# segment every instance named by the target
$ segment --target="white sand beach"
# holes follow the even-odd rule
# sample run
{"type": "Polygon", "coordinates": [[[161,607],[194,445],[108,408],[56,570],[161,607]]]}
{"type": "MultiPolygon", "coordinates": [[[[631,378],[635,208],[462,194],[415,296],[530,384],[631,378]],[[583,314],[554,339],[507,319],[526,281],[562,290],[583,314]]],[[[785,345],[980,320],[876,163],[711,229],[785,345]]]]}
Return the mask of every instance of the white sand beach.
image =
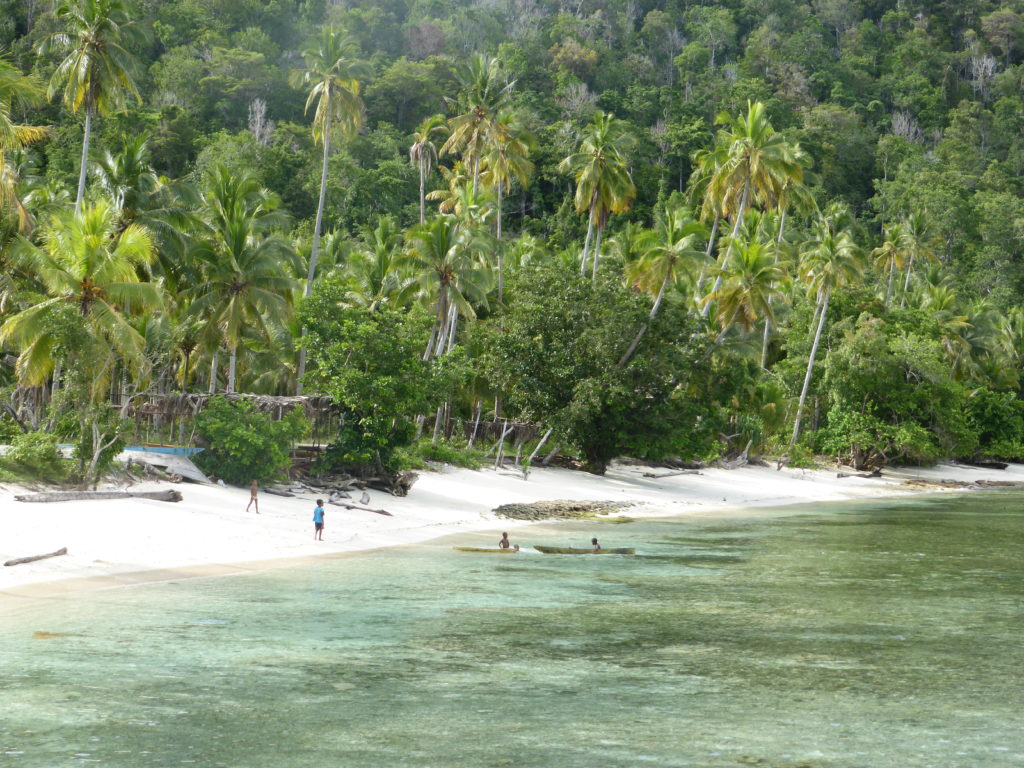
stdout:
{"type": "MultiPolygon", "coordinates": [[[[140,483],[131,490],[179,489],[185,500],[173,503],[142,499],[29,503],[14,500],[24,489],[0,485],[0,562],[67,548],[68,555],[0,569],[0,609],[7,600],[198,575],[231,574],[292,563],[299,559],[417,543],[449,534],[521,529],[511,538],[516,539],[528,523],[495,517],[492,510],[501,504],[545,500],[608,500],[637,502],[625,513],[632,517],[671,516],[745,511],[772,506],[956,490],[932,482],[1024,482],[1024,464],[998,470],[950,464],[886,470],[882,478],[837,477],[837,471],[749,466],[732,470],[710,468],[697,473],[645,478],[644,473],[666,475],[672,471],[617,463],[603,477],[557,468],[534,468],[527,479],[509,470],[474,471],[447,467],[423,473],[406,499],[371,490],[369,507],[387,509],[393,516],[327,505],[324,542],[313,541],[312,511],[316,495],[308,493],[289,498],[260,493],[260,514],[246,511],[249,489],[187,483],[140,483]]],[[[479,546],[480,535],[466,537],[479,546]]]]}

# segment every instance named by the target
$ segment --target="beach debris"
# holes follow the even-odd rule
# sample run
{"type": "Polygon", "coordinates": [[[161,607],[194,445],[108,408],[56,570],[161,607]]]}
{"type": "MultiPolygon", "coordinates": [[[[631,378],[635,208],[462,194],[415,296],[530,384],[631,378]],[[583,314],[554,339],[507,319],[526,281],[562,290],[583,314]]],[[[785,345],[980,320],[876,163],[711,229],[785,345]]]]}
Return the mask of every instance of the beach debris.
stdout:
{"type": "Polygon", "coordinates": [[[359,503],[364,506],[370,503],[370,498],[369,494],[364,491],[360,498],[359,503]]]}
{"type": "Polygon", "coordinates": [[[702,475],[702,471],[691,469],[685,469],[659,474],[648,472],[643,473],[642,477],[656,479],[682,475],[702,475]]]}
{"type": "Polygon", "coordinates": [[[56,551],[49,553],[12,559],[5,562],[3,566],[14,566],[33,562],[54,557],[66,555],[68,548],[64,547],[56,551]]]}
{"type": "Polygon", "coordinates": [[[531,503],[518,503],[502,505],[492,511],[498,516],[512,519],[529,520],[566,519],[590,519],[598,516],[612,514],[633,506],[636,502],[622,501],[582,501],[560,500],[544,500],[531,503]]]}
{"type": "Polygon", "coordinates": [[[139,498],[169,502],[180,502],[183,498],[181,492],[173,489],[158,491],[89,491],[49,492],[32,494],[16,495],[15,500],[23,502],[46,503],[69,501],[100,500],[113,499],[139,498]]]}
{"type": "Polygon", "coordinates": [[[837,472],[837,478],[859,478],[866,479],[883,477],[880,469],[876,469],[869,473],[853,473],[837,472]]]}
{"type": "Polygon", "coordinates": [[[348,509],[371,512],[386,516],[394,516],[389,511],[382,509],[374,509],[363,506],[347,503],[335,500],[330,500],[328,503],[348,509]]]}
{"type": "Polygon", "coordinates": [[[296,495],[289,490],[284,490],[276,488],[267,487],[262,489],[264,493],[284,497],[293,497],[296,495]]]}

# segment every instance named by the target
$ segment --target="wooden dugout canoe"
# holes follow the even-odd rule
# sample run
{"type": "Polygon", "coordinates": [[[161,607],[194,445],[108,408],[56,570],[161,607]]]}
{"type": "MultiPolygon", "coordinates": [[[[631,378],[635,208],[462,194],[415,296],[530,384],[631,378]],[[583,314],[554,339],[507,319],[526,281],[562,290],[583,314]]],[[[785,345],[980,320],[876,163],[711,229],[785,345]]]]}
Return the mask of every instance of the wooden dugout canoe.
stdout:
{"type": "Polygon", "coordinates": [[[603,548],[595,552],[590,548],[555,547],[553,546],[534,546],[535,549],[545,554],[616,554],[631,555],[635,554],[635,548],[603,548]]]}
{"type": "Polygon", "coordinates": [[[501,554],[516,553],[519,551],[518,547],[510,548],[488,548],[478,547],[456,546],[452,549],[459,551],[468,552],[501,554]]]}

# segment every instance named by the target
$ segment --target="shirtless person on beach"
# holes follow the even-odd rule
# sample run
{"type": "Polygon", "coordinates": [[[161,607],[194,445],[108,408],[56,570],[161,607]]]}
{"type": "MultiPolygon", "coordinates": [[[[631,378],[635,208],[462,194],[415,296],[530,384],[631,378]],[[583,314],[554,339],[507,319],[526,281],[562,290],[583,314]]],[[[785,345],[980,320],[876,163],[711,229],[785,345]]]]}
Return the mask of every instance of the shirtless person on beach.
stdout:
{"type": "Polygon", "coordinates": [[[247,513],[251,506],[255,503],[256,510],[256,514],[259,514],[258,501],[258,483],[256,479],[253,478],[250,489],[250,501],[246,509],[247,513]]]}

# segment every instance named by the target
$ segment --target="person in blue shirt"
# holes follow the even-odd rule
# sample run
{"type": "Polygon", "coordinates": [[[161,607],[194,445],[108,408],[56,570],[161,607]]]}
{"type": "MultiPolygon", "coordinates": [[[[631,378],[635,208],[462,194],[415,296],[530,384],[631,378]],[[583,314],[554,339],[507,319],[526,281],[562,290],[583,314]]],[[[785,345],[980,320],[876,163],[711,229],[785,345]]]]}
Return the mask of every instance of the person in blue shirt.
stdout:
{"type": "Polygon", "coordinates": [[[313,514],[314,530],[314,539],[323,541],[324,518],[325,512],[322,499],[317,499],[315,508],[313,514]]]}

